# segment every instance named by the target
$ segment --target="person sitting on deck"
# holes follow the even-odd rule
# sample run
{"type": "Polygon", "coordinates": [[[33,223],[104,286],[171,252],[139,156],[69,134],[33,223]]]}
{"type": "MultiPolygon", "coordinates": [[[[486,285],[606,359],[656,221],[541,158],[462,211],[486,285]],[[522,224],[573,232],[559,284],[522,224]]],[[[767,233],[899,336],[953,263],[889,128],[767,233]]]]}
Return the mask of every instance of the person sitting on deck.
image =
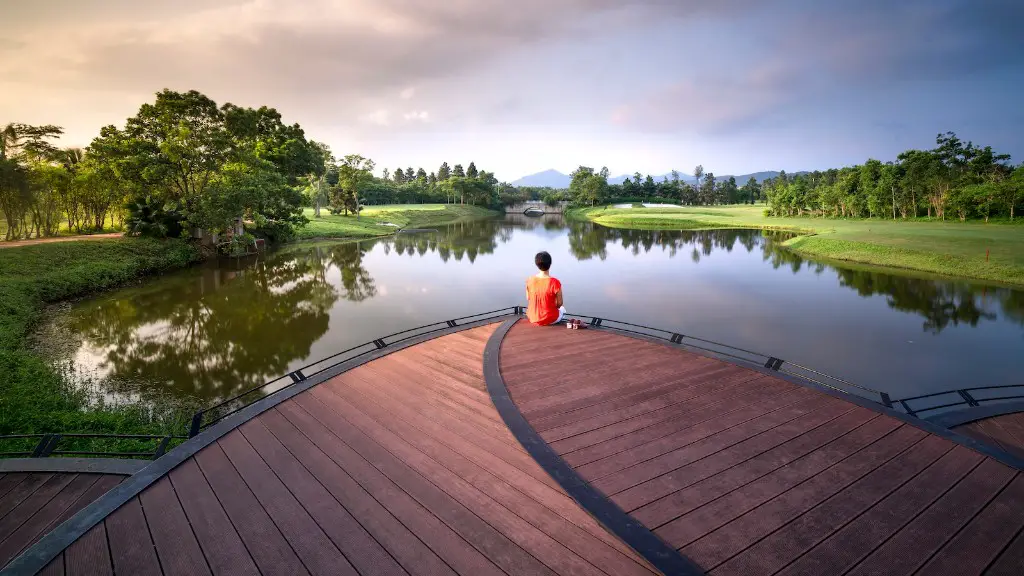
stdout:
{"type": "Polygon", "coordinates": [[[526,285],[528,302],[527,317],[532,324],[540,326],[552,325],[562,321],[565,312],[561,284],[558,279],[550,276],[549,271],[552,261],[550,254],[544,251],[535,255],[535,263],[541,272],[528,278],[526,285]]]}

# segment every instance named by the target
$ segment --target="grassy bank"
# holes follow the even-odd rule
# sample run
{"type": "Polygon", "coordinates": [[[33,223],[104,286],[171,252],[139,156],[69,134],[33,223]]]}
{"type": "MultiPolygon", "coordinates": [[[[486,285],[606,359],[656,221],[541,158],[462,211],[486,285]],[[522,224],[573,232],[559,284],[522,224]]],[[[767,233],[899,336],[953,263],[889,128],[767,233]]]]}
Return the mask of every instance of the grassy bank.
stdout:
{"type": "Polygon", "coordinates": [[[742,205],[715,207],[641,208],[628,209],[600,208],[581,209],[570,212],[569,217],[587,219],[608,227],[675,230],[684,229],[749,228],[790,230],[802,234],[785,243],[788,247],[801,254],[891,267],[917,270],[946,275],[1024,285],[1024,224],[936,221],[842,220],[804,217],[788,218],[765,217],[762,206],[742,205]]]}
{"type": "Polygon", "coordinates": [[[326,209],[321,211],[321,218],[315,218],[312,209],[306,209],[305,214],[310,221],[307,226],[297,229],[296,234],[299,239],[334,238],[360,238],[382,236],[392,234],[399,228],[424,228],[491,217],[498,213],[474,206],[435,204],[401,205],[369,206],[365,207],[359,219],[354,216],[331,215],[326,209]]]}
{"type": "MultiPolygon", "coordinates": [[[[175,240],[126,239],[43,244],[0,250],[0,434],[66,432],[115,433],[182,433],[185,427],[178,414],[151,414],[143,407],[103,405],[87,394],[72,387],[41,357],[27,347],[29,333],[41,319],[46,304],[126,284],[143,276],[183,267],[200,260],[200,252],[186,242],[175,240]]],[[[0,446],[0,451],[20,449],[7,442],[0,446]]]]}

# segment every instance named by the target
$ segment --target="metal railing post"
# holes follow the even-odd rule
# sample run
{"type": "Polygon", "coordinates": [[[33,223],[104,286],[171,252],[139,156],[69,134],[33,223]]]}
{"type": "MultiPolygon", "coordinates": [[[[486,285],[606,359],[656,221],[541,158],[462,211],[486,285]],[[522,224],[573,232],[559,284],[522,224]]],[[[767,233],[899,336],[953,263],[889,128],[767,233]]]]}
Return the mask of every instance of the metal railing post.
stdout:
{"type": "Polygon", "coordinates": [[[201,427],[204,411],[201,410],[195,413],[192,419],[189,434],[189,438],[192,438],[199,434],[201,427]]]}

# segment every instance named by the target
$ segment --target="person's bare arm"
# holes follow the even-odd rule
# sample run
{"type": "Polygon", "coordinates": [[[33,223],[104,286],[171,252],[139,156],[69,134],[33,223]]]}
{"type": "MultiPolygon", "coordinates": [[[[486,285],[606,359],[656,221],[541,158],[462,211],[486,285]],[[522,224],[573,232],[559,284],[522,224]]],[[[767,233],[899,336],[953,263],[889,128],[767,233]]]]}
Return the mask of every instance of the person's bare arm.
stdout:
{"type": "Polygon", "coordinates": [[[562,307],[563,305],[563,296],[562,291],[563,290],[559,289],[555,296],[555,302],[557,307],[562,307]]]}

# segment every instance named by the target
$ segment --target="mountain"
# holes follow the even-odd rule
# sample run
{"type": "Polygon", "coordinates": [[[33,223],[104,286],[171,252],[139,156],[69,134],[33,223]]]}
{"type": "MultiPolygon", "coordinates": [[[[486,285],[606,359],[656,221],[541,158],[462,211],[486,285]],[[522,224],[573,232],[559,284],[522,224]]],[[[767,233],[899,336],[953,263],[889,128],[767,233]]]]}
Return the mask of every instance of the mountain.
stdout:
{"type": "MultiPolygon", "coordinates": [[[[559,188],[568,188],[571,180],[570,176],[553,169],[522,177],[513,182],[513,186],[529,186],[559,188]]],[[[753,173],[735,176],[737,183],[742,186],[752,177],[759,183],[769,178],[775,178],[781,173],[777,171],[762,171],[753,173]]],[[[608,178],[609,184],[620,184],[627,178],[632,179],[632,175],[621,175],[608,178]]],[[[692,185],[695,181],[693,175],[680,172],[680,180],[692,185]]],[[[665,178],[671,179],[671,173],[653,176],[655,182],[660,182],[665,178]]],[[[715,174],[716,181],[728,179],[731,175],[723,175],[715,174]]],[[[791,176],[807,174],[806,170],[793,173],[787,173],[791,176]]]]}
{"type": "Polygon", "coordinates": [[[514,186],[547,187],[556,188],[568,188],[571,180],[570,176],[553,169],[549,169],[538,173],[525,176],[510,183],[514,186]]]}

